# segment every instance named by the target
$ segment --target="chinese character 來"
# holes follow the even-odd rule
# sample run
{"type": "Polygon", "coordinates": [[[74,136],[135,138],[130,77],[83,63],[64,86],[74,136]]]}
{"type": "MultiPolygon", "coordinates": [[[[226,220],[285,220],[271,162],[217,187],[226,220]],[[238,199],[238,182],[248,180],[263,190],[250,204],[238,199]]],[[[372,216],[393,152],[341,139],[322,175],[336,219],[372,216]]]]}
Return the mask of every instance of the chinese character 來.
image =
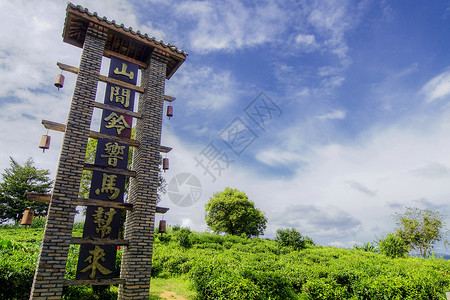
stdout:
{"type": "Polygon", "coordinates": [[[96,275],[97,270],[104,275],[107,275],[113,272],[111,271],[100,264],[99,260],[103,261],[104,263],[105,259],[105,251],[101,248],[99,246],[95,246],[94,250],[89,251],[90,256],[87,257],[84,261],[84,262],[88,262],[91,264],[84,269],[80,271],[82,272],[86,272],[90,270],[91,270],[91,274],[88,276],[92,279],[94,279],[96,275]]]}

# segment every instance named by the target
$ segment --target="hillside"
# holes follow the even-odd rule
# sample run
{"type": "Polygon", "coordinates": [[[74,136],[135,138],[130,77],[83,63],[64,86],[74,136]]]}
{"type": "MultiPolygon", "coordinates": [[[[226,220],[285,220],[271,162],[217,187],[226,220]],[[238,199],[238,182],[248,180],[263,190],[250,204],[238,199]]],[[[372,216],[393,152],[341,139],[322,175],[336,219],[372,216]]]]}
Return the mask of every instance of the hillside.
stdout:
{"type": "MultiPolygon", "coordinates": [[[[450,261],[442,259],[422,259],[413,257],[392,259],[376,253],[316,246],[297,251],[289,247],[280,247],[275,241],[260,239],[249,239],[236,236],[221,236],[213,234],[191,232],[187,229],[176,227],[163,234],[155,234],[152,281],[152,290],[154,285],[161,291],[168,292],[167,295],[184,294],[185,299],[253,299],[445,299],[445,291],[450,291],[450,261]],[[174,283],[181,287],[169,287],[174,283]]],[[[0,250],[0,298],[5,299],[13,293],[10,289],[12,281],[14,292],[23,291],[21,295],[25,298],[27,286],[31,284],[42,229],[0,228],[1,243],[0,250]]],[[[67,278],[73,278],[77,259],[77,246],[71,246],[71,251],[69,256],[67,278]]],[[[85,288],[75,288],[66,292],[66,299],[75,298],[79,299],[91,292],[85,288]]],[[[117,289],[98,296],[84,299],[111,299],[117,289]]],[[[153,294],[150,299],[165,299],[153,294]]],[[[79,235],[81,229],[76,229],[74,234],[79,235]]]]}

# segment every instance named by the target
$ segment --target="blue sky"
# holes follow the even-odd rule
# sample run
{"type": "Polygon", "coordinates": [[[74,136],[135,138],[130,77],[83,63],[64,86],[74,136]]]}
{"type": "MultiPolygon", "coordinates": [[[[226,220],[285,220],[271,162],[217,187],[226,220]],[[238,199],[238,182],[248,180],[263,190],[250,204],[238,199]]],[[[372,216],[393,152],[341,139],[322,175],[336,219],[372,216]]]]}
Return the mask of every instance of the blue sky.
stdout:
{"type": "MultiPolygon", "coordinates": [[[[245,191],[269,219],[266,236],[273,237],[277,228],[294,227],[320,244],[349,247],[356,243],[371,242],[394,230],[392,215],[408,206],[433,209],[450,216],[450,178],[450,58],[448,32],[450,25],[450,2],[446,1],[225,1],[85,1],[74,3],[176,46],[190,53],[185,62],[170,80],[166,81],[166,94],[176,97],[173,119],[164,118],[162,143],[175,149],[168,155],[172,167],[165,174],[167,181],[182,173],[191,173],[200,180],[203,189],[200,199],[190,207],[178,207],[165,195],[160,205],[172,208],[164,217],[171,224],[178,224],[205,231],[204,205],[212,194],[228,186],[245,191]],[[231,162],[213,181],[196,162],[211,145],[231,162]],[[241,129],[246,128],[252,143],[237,155],[222,140],[230,128],[239,123],[241,129]],[[262,96],[273,109],[262,128],[246,113],[261,101],[262,96]]],[[[50,169],[55,174],[62,137],[61,133],[52,133],[52,146],[44,155],[37,146],[41,135],[46,132],[40,124],[41,118],[65,123],[76,76],[65,72],[66,86],[58,92],[52,85],[58,72],[56,61],[78,66],[81,49],[62,43],[61,35],[64,23],[66,1],[0,1],[0,82],[0,145],[3,149],[0,164],[2,170],[9,166],[8,155],[22,162],[32,156],[38,167],[50,169]]],[[[92,130],[98,125],[99,111],[95,111],[92,130]]],[[[103,84],[99,84],[98,101],[102,101],[103,84]]],[[[108,59],[104,59],[102,73],[107,74],[108,59]]]]}

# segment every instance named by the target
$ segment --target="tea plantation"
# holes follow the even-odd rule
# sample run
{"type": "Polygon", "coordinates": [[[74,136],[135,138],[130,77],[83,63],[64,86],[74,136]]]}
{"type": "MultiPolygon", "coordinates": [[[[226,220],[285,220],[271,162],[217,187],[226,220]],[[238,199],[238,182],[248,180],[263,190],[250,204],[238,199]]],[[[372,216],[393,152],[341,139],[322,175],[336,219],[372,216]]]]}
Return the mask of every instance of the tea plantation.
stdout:
{"type": "MultiPolygon", "coordinates": [[[[450,261],[442,259],[400,258],[389,258],[381,254],[359,250],[350,250],[310,245],[301,250],[294,250],[290,247],[282,247],[275,241],[256,238],[252,239],[236,236],[222,236],[213,234],[192,232],[186,228],[176,227],[163,234],[155,234],[155,239],[152,276],[160,281],[177,277],[188,278],[191,288],[196,294],[196,299],[445,299],[445,292],[450,290],[450,261]]],[[[43,228],[24,228],[0,226],[0,299],[28,299],[43,228]]],[[[65,299],[115,299],[117,289],[94,291],[88,287],[72,287],[65,291],[65,299]]],[[[78,246],[71,246],[67,266],[66,278],[74,278],[78,253],[78,246]]],[[[74,229],[74,235],[81,236],[81,224],[74,229]]],[[[121,263],[118,257],[117,264],[121,263]]]]}

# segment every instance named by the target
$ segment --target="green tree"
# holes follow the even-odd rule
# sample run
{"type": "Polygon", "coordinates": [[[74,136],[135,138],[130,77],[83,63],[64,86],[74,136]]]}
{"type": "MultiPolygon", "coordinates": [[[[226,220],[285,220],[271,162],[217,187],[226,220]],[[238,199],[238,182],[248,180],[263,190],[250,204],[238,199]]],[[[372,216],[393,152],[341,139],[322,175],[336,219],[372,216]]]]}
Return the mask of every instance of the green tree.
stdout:
{"type": "Polygon", "coordinates": [[[295,250],[300,250],[306,248],[307,245],[312,245],[314,244],[311,239],[307,237],[300,234],[295,228],[290,228],[292,229],[278,229],[276,233],[276,237],[275,239],[277,243],[281,246],[289,246],[293,248],[295,250]]]}
{"type": "Polygon", "coordinates": [[[31,209],[35,211],[35,215],[39,216],[46,214],[48,207],[48,203],[43,203],[28,201],[25,194],[28,192],[45,193],[49,193],[52,185],[52,180],[49,178],[50,170],[40,170],[33,166],[33,161],[30,157],[23,166],[18,163],[10,156],[10,168],[6,168],[2,176],[2,181],[0,184],[0,222],[4,222],[12,219],[19,222],[25,209],[31,209]]]}
{"type": "Polygon", "coordinates": [[[444,226],[443,217],[438,211],[433,211],[426,209],[413,208],[407,207],[405,214],[396,214],[397,233],[402,239],[411,249],[418,250],[420,254],[424,259],[427,255],[431,255],[434,244],[442,239],[444,226]]]}
{"type": "Polygon", "coordinates": [[[402,238],[398,235],[393,233],[389,233],[389,234],[378,242],[380,253],[392,258],[403,257],[408,253],[408,247],[407,245],[402,238]]]}
{"type": "Polygon", "coordinates": [[[205,207],[205,217],[207,226],[216,233],[225,233],[235,235],[239,235],[244,234],[248,237],[255,237],[263,234],[266,227],[267,219],[262,211],[256,208],[253,201],[250,201],[245,193],[238,190],[227,187],[224,191],[216,193],[209,200],[205,207]]]}

